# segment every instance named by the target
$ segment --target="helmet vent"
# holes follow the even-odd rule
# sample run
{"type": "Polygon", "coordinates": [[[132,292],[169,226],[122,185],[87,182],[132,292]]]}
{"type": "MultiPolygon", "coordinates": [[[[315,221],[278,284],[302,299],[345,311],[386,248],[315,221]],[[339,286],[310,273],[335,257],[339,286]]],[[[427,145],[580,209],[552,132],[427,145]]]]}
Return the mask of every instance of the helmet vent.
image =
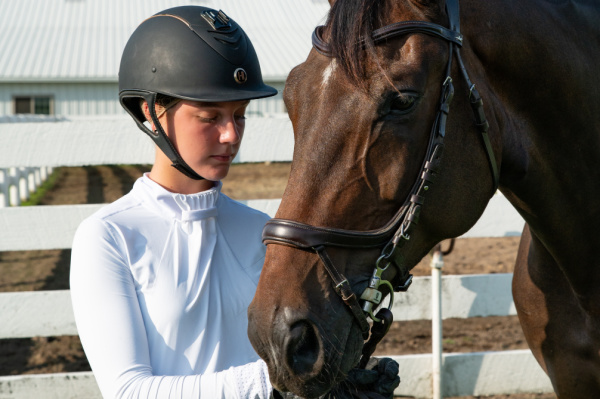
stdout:
{"type": "Polygon", "coordinates": [[[214,32],[214,38],[224,44],[230,45],[231,46],[235,46],[239,43],[242,38],[242,34],[235,28],[230,31],[226,32],[214,32]]]}
{"type": "Polygon", "coordinates": [[[219,10],[218,13],[215,13],[214,10],[207,10],[201,14],[204,19],[210,24],[213,29],[218,30],[228,29],[231,28],[230,19],[222,10],[219,10]]]}

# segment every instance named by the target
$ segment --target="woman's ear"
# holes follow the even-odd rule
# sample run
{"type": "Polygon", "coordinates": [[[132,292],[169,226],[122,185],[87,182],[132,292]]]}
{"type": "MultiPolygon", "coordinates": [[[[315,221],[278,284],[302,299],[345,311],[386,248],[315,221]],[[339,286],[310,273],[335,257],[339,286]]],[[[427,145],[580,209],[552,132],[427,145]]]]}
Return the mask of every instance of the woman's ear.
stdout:
{"type": "Polygon", "coordinates": [[[145,100],[141,102],[141,105],[142,111],[146,119],[151,126],[152,130],[155,130],[155,127],[150,114],[148,104],[145,100]]]}

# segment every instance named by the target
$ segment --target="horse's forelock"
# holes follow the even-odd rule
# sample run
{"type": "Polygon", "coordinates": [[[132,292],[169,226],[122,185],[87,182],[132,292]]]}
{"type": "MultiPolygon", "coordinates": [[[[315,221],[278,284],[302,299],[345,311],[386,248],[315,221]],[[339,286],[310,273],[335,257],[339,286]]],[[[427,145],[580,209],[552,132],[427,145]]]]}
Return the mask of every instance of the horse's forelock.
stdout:
{"type": "Polygon", "coordinates": [[[329,43],[333,56],[338,60],[338,64],[355,83],[359,83],[364,75],[365,62],[364,49],[360,41],[365,40],[367,51],[374,46],[369,35],[375,28],[381,24],[380,7],[381,0],[346,0],[342,1],[336,1],[330,11],[326,25],[329,29],[330,34],[329,43]]]}

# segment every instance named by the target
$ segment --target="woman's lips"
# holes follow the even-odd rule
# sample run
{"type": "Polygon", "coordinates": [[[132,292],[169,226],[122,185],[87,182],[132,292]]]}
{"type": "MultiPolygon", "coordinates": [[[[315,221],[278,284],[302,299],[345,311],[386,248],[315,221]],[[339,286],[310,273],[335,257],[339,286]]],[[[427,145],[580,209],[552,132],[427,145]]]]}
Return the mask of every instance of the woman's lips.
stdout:
{"type": "Polygon", "coordinates": [[[233,155],[229,154],[220,154],[218,155],[213,155],[212,158],[222,162],[228,162],[232,160],[233,159],[233,155]]]}

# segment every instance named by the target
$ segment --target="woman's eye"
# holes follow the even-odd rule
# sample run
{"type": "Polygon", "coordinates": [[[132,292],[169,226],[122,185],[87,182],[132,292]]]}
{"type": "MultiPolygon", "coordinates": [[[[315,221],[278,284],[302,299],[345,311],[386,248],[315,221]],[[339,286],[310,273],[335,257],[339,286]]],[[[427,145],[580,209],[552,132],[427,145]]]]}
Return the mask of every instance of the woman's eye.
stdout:
{"type": "Polygon", "coordinates": [[[199,119],[203,122],[206,123],[210,123],[214,122],[217,118],[216,116],[206,115],[199,115],[199,119]]]}
{"type": "Polygon", "coordinates": [[[246,119],[245,115],[236,115],[234,116],[237,121],[242,121],[246,120],[246,119]]]}

